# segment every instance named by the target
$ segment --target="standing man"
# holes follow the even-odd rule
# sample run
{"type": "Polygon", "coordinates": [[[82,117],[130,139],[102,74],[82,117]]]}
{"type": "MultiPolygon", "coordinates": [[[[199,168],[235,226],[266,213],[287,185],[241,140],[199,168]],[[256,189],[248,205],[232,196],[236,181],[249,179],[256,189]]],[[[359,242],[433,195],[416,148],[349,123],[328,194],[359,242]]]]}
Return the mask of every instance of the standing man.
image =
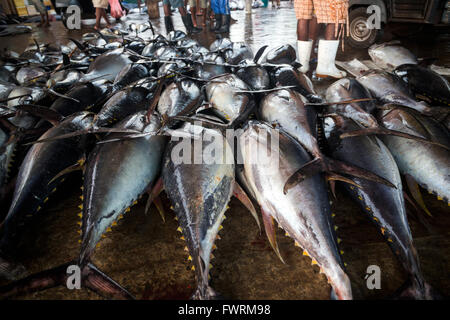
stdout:
{"type": "Polygon", "coordinates": [[[348,0],[294,0],[294,7],[297,19],[298,53],[299,60],[302,65],[300,71],[304,73],[309,71],[309,63],[316,32],[313,19],[313,12],[317,18],[317,23],[326,23],[325,40],[320,40],[318,48],[318,60],[316,74],[319,77],[325,77],[342,78],[346,76],[346,73],[336,68],[335,64],[335,60],[340,41],[336,39],[339,24],[346,23],[348,16],[348,0]]]}
{"type": "Polygon", "coordinates": [[[198,28],[193,25],[191,17],[187,14],[187,10],[184,6],[184,0],[163,0],[164,17],[164,21],[167,34],[174,30],[171,14],[171,7],[178,8],[184,25],[188,34],[194,34],[198,33],[202,31],[202,29],[198,28]]]}

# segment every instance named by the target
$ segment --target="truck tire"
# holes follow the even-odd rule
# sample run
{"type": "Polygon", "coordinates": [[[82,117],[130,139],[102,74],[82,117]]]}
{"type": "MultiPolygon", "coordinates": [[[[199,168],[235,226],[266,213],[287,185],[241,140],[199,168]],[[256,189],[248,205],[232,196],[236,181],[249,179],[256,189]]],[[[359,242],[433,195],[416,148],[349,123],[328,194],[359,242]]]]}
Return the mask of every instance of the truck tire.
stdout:
{"type": "Polygon", "coordinates": [[[358,7],[358,8],[351,10],[349,14],[349,37],[346,38],[349,45],[355,48],[367,48],[373,44],[376,40],[379,34],[380,30],[374,29],[367,29],[366,22],[369,17],[366,11],[368,7],[358,7]]]}

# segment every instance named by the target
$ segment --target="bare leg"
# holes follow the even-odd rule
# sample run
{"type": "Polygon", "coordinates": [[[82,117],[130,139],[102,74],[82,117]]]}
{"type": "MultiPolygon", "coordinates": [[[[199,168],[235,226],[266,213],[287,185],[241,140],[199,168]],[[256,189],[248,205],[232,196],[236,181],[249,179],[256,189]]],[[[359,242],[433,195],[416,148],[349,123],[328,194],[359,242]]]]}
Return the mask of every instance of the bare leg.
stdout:
{"type": "Polygon", "coordinates": [[[312,57],[314,58],[318,56],[314,50],[316,43],[318,35],[319,27],[320,27],[317,22],[317,18],[315,17],[314,17],[309,21],[309,33],[308,37],[313,41],[312,46],[311,58],[312,57]]]}
{"type": "Polygon", "coordinates": [[[171,10],[169,5],[163,5],[163,9],[165,17],[166,16],[170,16],[171,14],[171,10]]]}
{"type": "Polygon", "coordinates": [[[41,18],[41,22],[36,26],[40,27],[43,26],[45,23],[44,14],[40,14],[41,18]]]}
{"type": "Polygon", "coordinates": [[[314,41],[317,39],[318,33],[318,26],[317,19],[318,18],[314,17],[309,21],[309,33],[308,35],[309,39],[310,39],[314,41]]]}
{"type": "Polygon", "coordinates": [[[336,39],[335,34],[335,24],[329,24],[331,23],[327,24],[325,32],[325,40],[334,40],[336,39]]]}
{"type": "Polygon", "coordinates": [[[100,23],[102,15],[102,8],[95,8],[96,22],[95,27],[93,27],[97,30],[101,29],[100,28],[100,23]]]}
{"type": "Polygon", "coordinates": [[[201,14],[202,12],[201,18],[202,16],[201,20],[202,18],[202,26],[206,26],[206,18],[207,14],[206,9],[201,9],[201,14]]]}
{"type": "Polygon", "coordinates": [[[195,7],[190,7],[191,17],[192,22],[194,27],[197,27],[196,13],[196,9],[198,8],[195,7]]]}
{"type": "Polygon", "coordinates": [[[299,19],[297,25],[297,37],[299,41],[306,41],[308,40],[309,30],[309,21],[305,19],[299,19]]]}
{"type": "Polygon", "coordinates": [[[111,25],[107,16],[106,11],[105,9],[102,9],[102,16],[104,19],[106,23],[106,27],[109,28],[111,27],[111,25]]]}
{"type": "Polygon", "coordinates": [[[44,25],[45,26],[50,26],[49,19],[49,15],[47,10],[45,14],[46,21],[44,25]]]}
{"type": "Polygon", "coordinates": [[[178,9],[180,13],[181,16],[186,16],[187,12],[185,8],[186,7],[179,7],[178,9]]]}

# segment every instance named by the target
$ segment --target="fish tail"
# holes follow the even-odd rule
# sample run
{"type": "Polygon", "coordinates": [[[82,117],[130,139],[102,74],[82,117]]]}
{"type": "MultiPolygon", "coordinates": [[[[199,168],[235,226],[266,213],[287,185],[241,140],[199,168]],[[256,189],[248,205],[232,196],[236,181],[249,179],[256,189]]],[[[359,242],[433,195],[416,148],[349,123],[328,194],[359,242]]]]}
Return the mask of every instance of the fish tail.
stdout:
{"type": "Polygon", "coordinates": [[[222,295],[214,290],[213,288],[208,285],[204,285],[206,286],[201,286],[197,287],[197,288],[191,297],[192,300],[222,300],[224,299],[222,295]]]}
{"type": "Polygon", "coordinates": [[[6,299],[21,295],[42,291],[51,288],[61,286],[65,286],[69,289],[78,288],[87,288],[106,298],[119,299],[134,299],[132,295],[91,263],[87,263],[86,265],[81,267],[76,264],[76,261],[71,261],[59,266],[33,274],[21,279],[0,287],[0,299],[6,299]],[[77,268],[78,266],[79,284],[77,288],[77,281],[73,281],[77,275],[77,268]]]}

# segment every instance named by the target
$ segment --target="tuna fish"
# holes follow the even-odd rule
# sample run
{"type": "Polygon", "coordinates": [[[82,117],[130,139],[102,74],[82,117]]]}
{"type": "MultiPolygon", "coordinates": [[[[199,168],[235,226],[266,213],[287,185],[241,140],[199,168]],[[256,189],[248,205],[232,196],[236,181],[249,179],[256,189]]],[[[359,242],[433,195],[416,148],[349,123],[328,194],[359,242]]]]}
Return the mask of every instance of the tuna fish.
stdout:
{"type": "Polygon", "coordinates": [[[275,64],[292,64],[295,62],[296,58],[296,51],[291,45],[287,44],[285,45],[281,45],[272,49],[266,54],[265,59],[268,63],[275,64]]]}
{"type": "MultiPolygon", "coordinates": [[[[421,186],[436,195],[439,199],[450,203],[450,165],[449,161],[450,157],[450,137],[447,129],[435,121],[431,118],[416,114],[400,108],[396,108],[388,111],[380,111],[378,118],[380,123],[385,127],[389,129],[403,132],[414,135],[417,135],[438,143],[443,146],[440,146],[388,135],[380,137],[391,152],[395,159],[401,173],[409,177],[408,183],[413,195],[418,193],[414,191],[417,187],[415,181],[421,186]]],[[[420,205],[422,201],[416,197],[420,205]]]]}
{"type": "MultiPolygon", "coordinates": [[[[311,157],[305,149],[288,136],[266,124],[254,121],[250,121],[239,139],[240,148],[244,164],[244,174],[261,208],[266,233],[273,248],[281,258],[276,241],[274,220],[295,240],[295,244],[305,250],[303,254],[312,257],[312,264],[318,264],[327,277],[333,289],[332,296],[341,299],[352,299],[352,293],[350,281],[345,271],[345,267],[340,255],[331,215],[328,196],[325,182],[321,174],[314,174],[292,188],[288,194],[283,193],[284,182],[300,168],[311,160],[311,157]],[[269,153],[278,159],[278,161],[260,161],[266,159],[269,153]],[[278,149],[274,148],[272,143],[278,138],[278,149]]],[[[272,156],[268,159],[273,160],[272,156]]]]}
{"type": "Polygon", "coordinates": [[[406,65],[401,65],[394,70],[394,73],[403,80],[414,93],[425,96],[425,97],[430,99],[438,105],[443,105],[450,106],[450,85],[446,78],[442,76],[430,69],[413,64],[408,64],[406,65]]]}
{"type": "Polygon", "coordinates": [[[396,75],[381,71],[372,70],[356,79],[371,92],[373,96],[379,100],[383,104],[395,104],[414,109],[424,114],[431,115],[433,110],[424,102],[417,102],[414,98],[404,82],[399,78],[396,75]]]}
{"type": "MultiPolygon", "coordinates": [[[[162,158],[168,137],[156,135],[148,135],[144,137],[133,139],[126,139],[97,145],[87,158],[84,176],[82,222],[82,241],[79,265],[83,265],[88,260],[102,236],[124,213],[128,212],[130,207],[138,200],[143,193],[151,190],[160,173],[162,158]]],[[[143,133],[155,133],[160,127],[160,120],[157,114],[152,115],[149,124],[146,124],[146,111],[141,111],[128,117],[115,126],[114,128],[136,130],[143,133]]],[[[123,133],[114,133],[107,136],[108,140],[123,136],[123,133]]]]}
{"type": "MultiPolygon", "coordinates": [[[[208,278],[211,265],[212,251],[215,247],[214,242],[219,232],[222,228],[221,223],[225,218],[224,214],[228,207],[228,203],[232,195],[236,196],[247,208],[255,218],[259,226],[259,221],[252,203],[244,191],[235,181],[235,165],[233,151],[230,145],[219,131],[185,123],[182,128],[175,131],[179,134],[183,132],[190,135],[180,142],[171,141],[166,151],[162,174],[163,184],[177,217],[180,226],[178,230],[183,234],[182,239],[186,240],[189,257],[193,264],[197,281],[197,287],[191,298],[198,299],[215,299],[221,297],[208,284],[208,278]],[[195,145],[197,137],[203,139],[199,150],[195,145]],[[195,155],[191,150],[196,151],[195,155]],[[212,155],[214,149],[215,156],[212,155]]],[[[207,117],[211,120],[214,117],[207,117]]]]}
{"type": "Polygon", "coordinates": [[[197,84],[191,80],[185,79],[179,79],[167,86],[162,93],[158,102],[157,111],[164,117],[173,117],[179,115],[187,115],[194,112],[199,107],[203,100],[203,96],[197,84]]]}
{"type": "Polygon", "coordinates": [[[417,64],[417,58],[407,49],[399,45],[401,43],[398,41],[393,41],[385,43],[379,44],[375,44],[370,47],[368,51],[369,54],[374,63],[379,67],[386,70],[391,71],[401,65],[406,64],[417,64]]]}
{"type": "MultiPolygon", "coordinates": [[[[135,139],[119,139],[119,141],[98,144],[90,154],[86,162],[84,172],[84,178],[81,232],[82,236],[80,254],[77,261],[72,261],[52,269],[37,273],[0,288],[0,296],[4,297],[33,292],[61,285],[66,285],[67,279],[67,267],[74,264],[80,266],[82,279],[82,286],[94,291],[103,296],[122,299],[128,299],[133,298],[131,294],[95,267],[90,261],[91,256],[102,236],[115,225],[144,192],[149,192],[160,172],[162,159],[167,139],[166,137],[151,134],[135,139]]],[[[160,120],[157,114],[153,115],[148,124],[145,110],[128,117],[114,127],[119,130],[132,130],[144,133],[153,133],[160,128],[160,120]]],[[[111,133],[110,139],[123,137],[123,133],[111,133]]],[[[41,145],[51,144],[56,142],[48,142],[41,145]]],[[[67,140],[58,140],[60,144],[67,140]]],[[[8,262],[2,262],[2,267],[8,262]]]]}
{"type": "Polygon", "coordinates": [[[255,105],[251,95],[242,91],[248,91],[249,89],[246,83],[245,83],[234,74],[224,74],[224,75],[214,78],[207,83],[205,87],[206,95],[207,100],[210,102],[210,106],[215,113],[223,120],[227,121],[231,124],[236,124],[246,119],[248,115],[252,112],[255,105]]]}
{"type": "Polygon", "coordinates": [[[99,126],[108,126],[122,120],[126,117],[139,111],[145,110],[149,107],[154,96],[154,92],[156,87],[156,83],[150,80],[147,85],[131,85],[119,91],[116,91],[106,102],[96,116],[95,123],[99,126]]]}
{"type": "MultiPolygon", "coordinates": [[[[225,158],[220,159],[217,163],[205,164],[204,162],[196,165],[190,156],[186,159],[188,163],[178,163],[172,158],[181,143],[170,142],[165,155],[162,176],[165,190],[172,204],[180,225],[180,229],[186,242],[196,275],[197,281],[197,289],[193,295],[193,299],[213,299],[218,296],[209,285],[208,276],[210,268],[210,261],[215,239],[220,229],[228,203],[233,193],[234,183],[234,164],[232,151],[225,138],[215,130],[202,128],[188,124],[184,128],[188,131],[192,128],[196,128],[213,138],[210,142],[202,141],[202,153],[215,145],[221,140],[224,150],[233,161],[227,163],[225,158]]],[[[187,145],[194,150],[194,139],[187,145]]]]}
{"type": "Polygon", "coordinates": [[[300,72],[295,68],[291,66],[282,66],[276,68],[271,72],[272,80],[276,86],[294,86],[294,90],[298,92],[303,96],[310,102],[314,103],[318,103],[323,102],[321,97],[317,95],[314,90],[313,85],[310,79],[304,74],[300,72]]]}
{"type": "Polygon", "coordinates": [[[374,115],[377,107],[373,100],[359,101],[363,99],[372,99],[372,95],[355,79],[344,78],[337,81],[330,86],[326,92],[326,99],[328,103],[335,103],[343,101],[352,101],[348,103],[331,105],[326,109],[330,113],[335,113],[353,120],[365,129],[357,128],[358,130],[342,133],[341,138],[344,138],[361,134],[365,135],[369,133],[376,134],[386,134],[399,136],[429,143],[434,143],[421,137],[410,135],[404,132],[389,130],[379,125],[374,115]]]}
{"type": "Polygon", "coordinates": [[[341,133],[347,130],[355,130],[361,126],[352,120],[340,116],[326,117],[324,123],[324,132],[333,157],[368,170],[392,182],[396,188],[392,188],[367,180],[353,177],[352,179],[359,187],[351,185],[346,185],[346,189],[353,198],[376,226],[407,273],[410,285],[402,291],[400,296],[418,299],[427,299],[432,297],[429,285],[425,281],[421,272],[417,252],[414,246],[410,229],[408,223],[403,194],[401,177],[395,161],[388,148],[376,137],[354,137],[347,139],[340,140],[341,133]]]}
{"type": "MultiPolygon", "coordinates": [[[[14,273],[7,269],[12,265],[4,261],[4,255],[11,255],[14,251],[17,237],[20,237],[20,226],[28,217],[32,217],[47,202],[48,198],[56,189],[65,178],[60,178],[54,179],[58,173],[70,166],[75,164],[82,159],[85,151],[85,136],[79,136],[70,139],[60,140],[42,144],[36,144],[31,147],[23,161],[18,174],[12,202],[5,220],[1,226],[0,251],[2,255],[0,263],[0,275],[8,278],[15,277],[14,273]]],[[[66,119],[57,126],[50,129],[40,138],[45,139],[75,131],[85,129],[91,126],[93,118],[93,114],[84,112],[72,116],[66,119]]]]}
{"type": "Polygon", "coordinates": [[[123,48],[113,50],[109,51],[97,57],[90,65],[87,73],[82,77],[80,81],[84,82],[88,82],[94,79],[101,78],[105,80],[114,81],[117,75],[122,69],[126,65],[132,62],[129,57],[129,55],[125,53],[123,48]]]}

